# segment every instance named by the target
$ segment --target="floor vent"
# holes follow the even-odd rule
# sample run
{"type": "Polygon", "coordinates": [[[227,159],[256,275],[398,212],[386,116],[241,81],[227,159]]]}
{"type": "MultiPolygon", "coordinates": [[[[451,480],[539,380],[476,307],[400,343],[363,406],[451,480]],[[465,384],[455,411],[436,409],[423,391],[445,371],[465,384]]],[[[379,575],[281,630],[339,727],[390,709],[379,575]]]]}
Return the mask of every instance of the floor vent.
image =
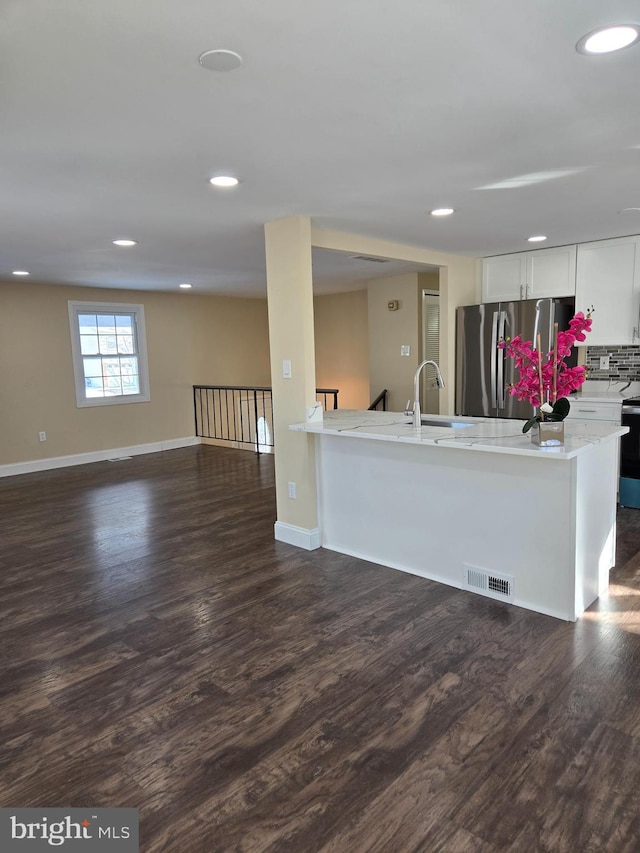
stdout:
{"type": "Polygon", "coordinates": [[[514,578],[511,576],[491,573],[486,570],[468,564],[464,564],[464,575],[463,588],[498,600],[507,601],[512,601],[514,596],[514,578]]]}

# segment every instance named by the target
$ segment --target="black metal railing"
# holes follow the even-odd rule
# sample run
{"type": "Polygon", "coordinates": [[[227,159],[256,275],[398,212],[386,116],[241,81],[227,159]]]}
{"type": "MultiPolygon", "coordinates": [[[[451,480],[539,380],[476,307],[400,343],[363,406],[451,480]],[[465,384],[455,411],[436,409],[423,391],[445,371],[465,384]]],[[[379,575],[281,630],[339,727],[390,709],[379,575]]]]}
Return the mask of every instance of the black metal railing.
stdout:
{"type": "Polygon", "coordinates": [[[338,409],[338,399],[339,389],[324,389],[316,388],[316,394],[317,400],[322,403],[324,411],[326,411],[330,408],[334,410],[338,409]],[[327,405],[328,399],[333,403],[330,407],[327,405]]]}
{"type": "MultiPolygon", "coordinates": [[[[256,453],[271,453],[274,449],[272,394],[271,387],[251,386],[227,386],[193,385],[195,426],[196,436],[218,442],[228,442],[233,446],[254,449],[256,453]]],[[[317,398],[326,411],[328,402],[332,402],[332,409],[338,409],[338,389],[316,389],[317,398]]]]}
{"type": "Polygon", "coordinates": [[[368,408],[368,410],[377,410],[381,404],[382,411],[386,411],[387,400],[388,390],[384,389],[372,402],[368,408]]]}

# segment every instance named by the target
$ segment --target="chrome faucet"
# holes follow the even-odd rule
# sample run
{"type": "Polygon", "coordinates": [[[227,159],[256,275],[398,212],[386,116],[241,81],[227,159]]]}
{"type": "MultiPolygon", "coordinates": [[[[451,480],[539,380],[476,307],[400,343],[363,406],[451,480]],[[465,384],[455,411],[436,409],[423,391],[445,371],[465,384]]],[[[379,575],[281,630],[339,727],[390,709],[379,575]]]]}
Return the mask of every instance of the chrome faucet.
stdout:
{"type": "Polygon", "coordinates": [[[446,387],[438,365],[434,360],[425,360],[420,363],[415,372],[414,381],[414,394],[413,417],[413,425],[417,428],[421,427],[420,393],[419,384],[419,380],[422,369],[429,364],[435,368],[436,374],[436,383],[439,389],[446,387]]]}

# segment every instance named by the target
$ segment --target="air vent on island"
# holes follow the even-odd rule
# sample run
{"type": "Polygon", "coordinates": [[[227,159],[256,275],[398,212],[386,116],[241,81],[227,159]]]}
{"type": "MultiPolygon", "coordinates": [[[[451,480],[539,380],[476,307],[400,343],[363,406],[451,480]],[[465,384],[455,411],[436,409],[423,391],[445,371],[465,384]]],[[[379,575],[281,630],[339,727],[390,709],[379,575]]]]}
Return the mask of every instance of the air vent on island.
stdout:
{"type": "Polygon", "coordinates": [[[507,575],[498,575],[469,564],[464,564],[464,577],[463,588],[498,600],[509,601],[513,600],[513,590],[514,578],[507,575]]]}

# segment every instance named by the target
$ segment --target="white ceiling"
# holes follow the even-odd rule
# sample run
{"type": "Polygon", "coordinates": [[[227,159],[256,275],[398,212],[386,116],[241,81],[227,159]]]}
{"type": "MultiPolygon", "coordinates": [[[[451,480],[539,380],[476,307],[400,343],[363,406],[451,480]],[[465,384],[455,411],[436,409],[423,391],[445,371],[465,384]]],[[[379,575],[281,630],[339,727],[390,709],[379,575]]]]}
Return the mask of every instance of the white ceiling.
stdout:
{"type": "MultiPolygon", "coordinates": [[[[265,295],[263,223],[292,214],[306,214],[320,226],[478,257],[532,248],[525,238],[535,233],[547,233],[549,246],[640,232],[640,213],[619,213],[624,207],[640,207],[640,109],[640,45],[609,56],[585,57],[574,50],[577,39],[600,24],[640,21],[638,0],[321,0],[7,0],[0,0],[0,280],[12,280],[13,269],[27,269],[36,281],[172,291],[185,280],[200,292],[265,295]],[[222,74],[201,68],[197,56],[214,47],[235,50],[246,60],[238,71],[222,74]],[[482,189],[490,184],[540,172],[565,174],[516,188],[482,189]],[[213,190],[207,179],[222,170],[244,178],[237,190],[213,190]],[[428,217],[430,208],[447,205],[457,210],[448,220],[428,217]],[[134,249],[115,249],[110,240],[128,235],[140,241],[134,249]]],[[[314,252],[314,278],[324,289],[344,285],[351,273],[347,258],[314,252]]],[[[398,268],[369,264],[365,276],[387,275],[398,268]]]]}

